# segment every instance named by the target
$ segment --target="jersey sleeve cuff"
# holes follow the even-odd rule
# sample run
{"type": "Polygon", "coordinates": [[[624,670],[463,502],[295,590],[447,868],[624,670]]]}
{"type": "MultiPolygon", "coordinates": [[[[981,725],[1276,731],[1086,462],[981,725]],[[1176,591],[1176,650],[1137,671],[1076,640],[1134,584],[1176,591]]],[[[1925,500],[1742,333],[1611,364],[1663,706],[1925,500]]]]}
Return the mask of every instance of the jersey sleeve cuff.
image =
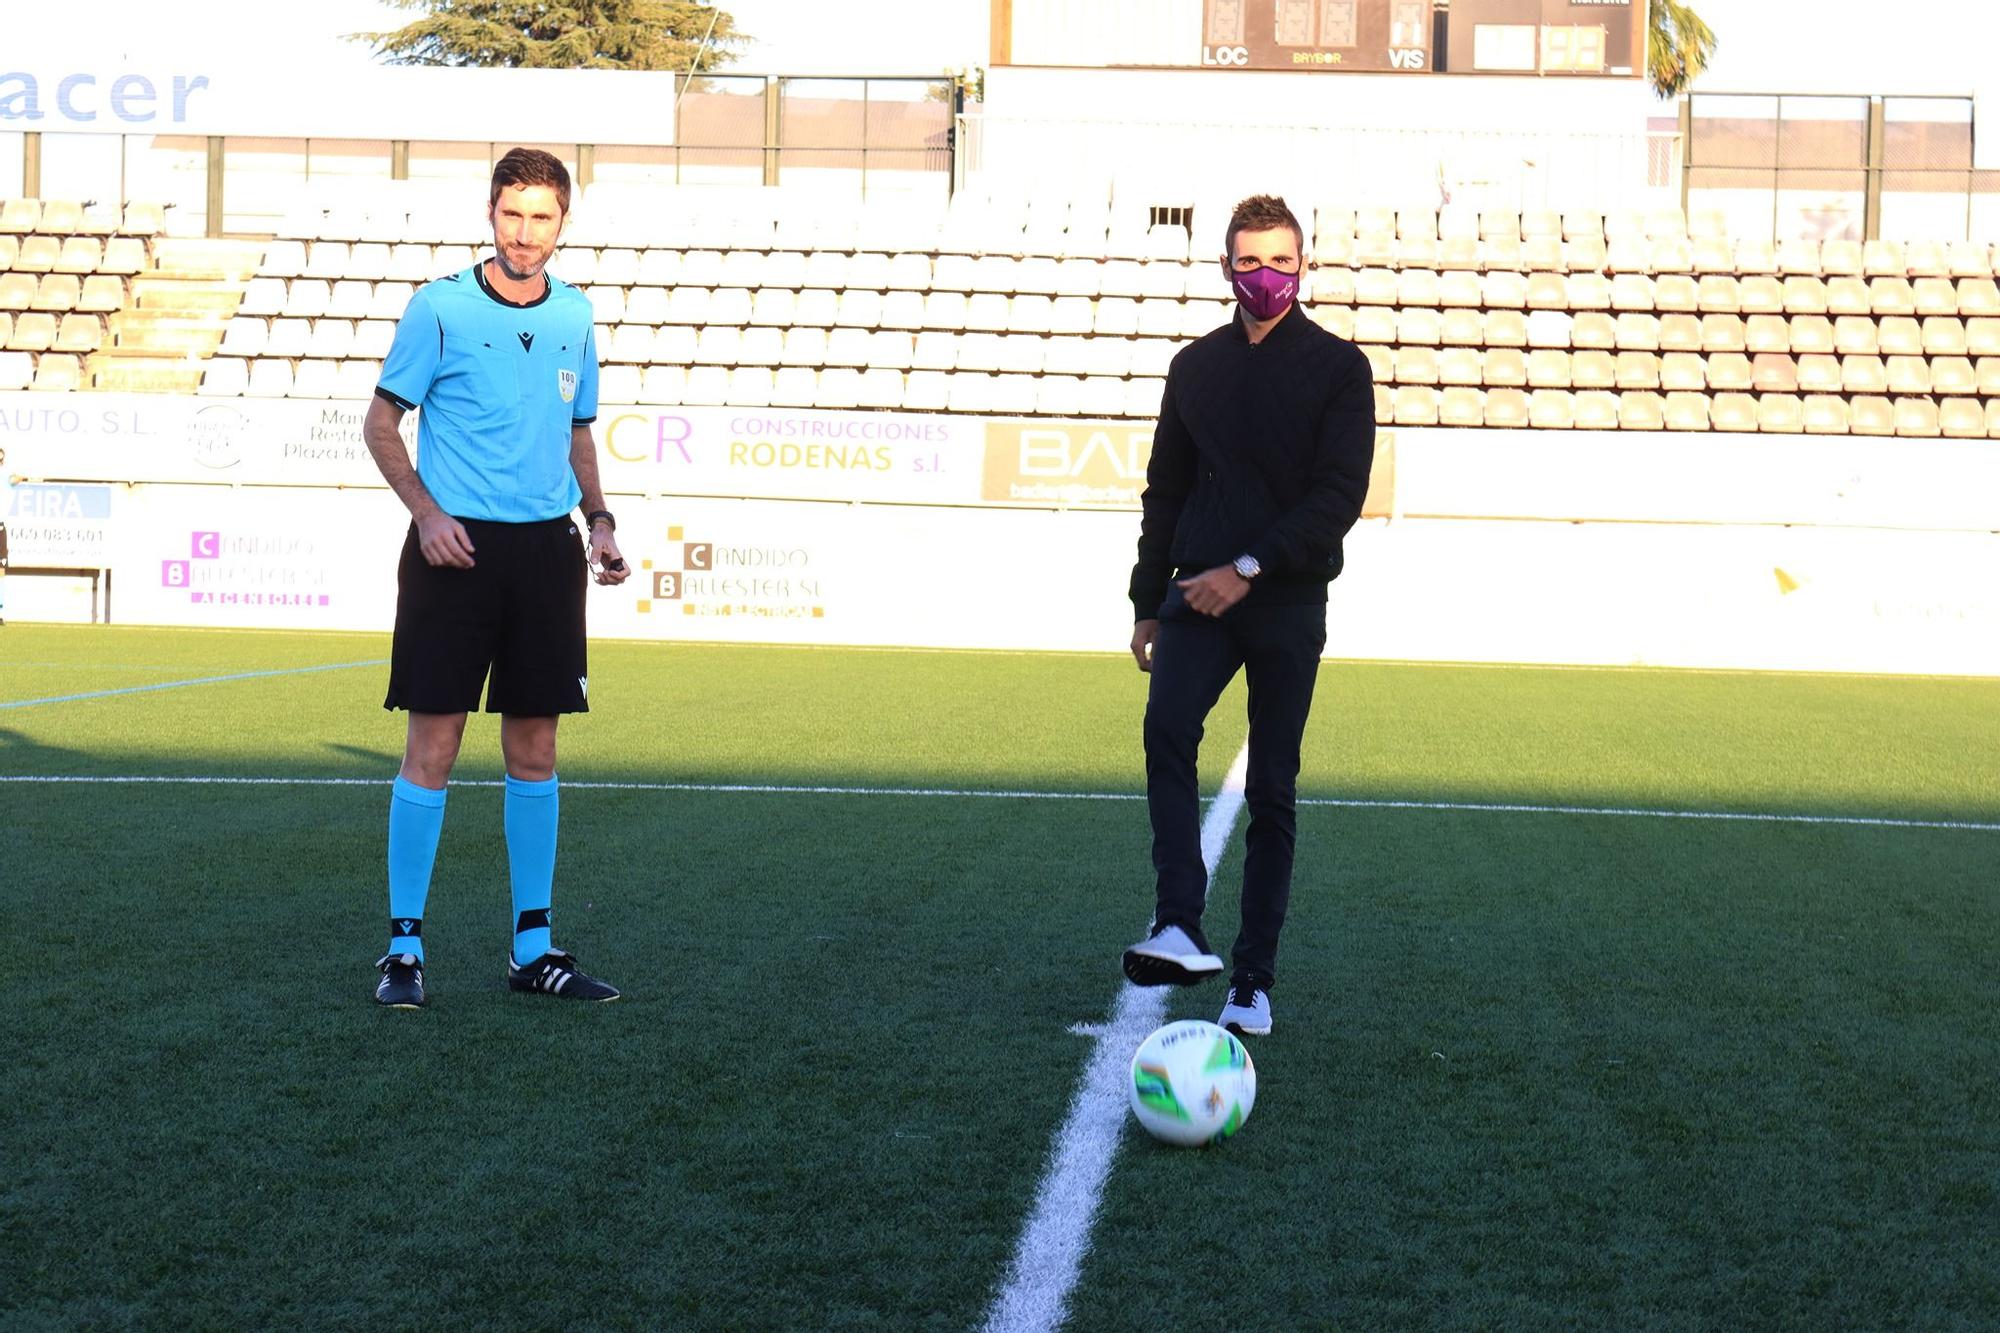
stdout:
{"type": "Polygon", "coordinates": [[[405,411],[415,410],[418,406],[383,386],[379,385],[375,389],[375,396],[389,402],[405,411]]]}
{"type": "Polygon", "coordinates": [[[572,425],[588,425],[594,423],[597,418],[596,413],[589,416],[576,416],[572,418],[572,425]]]}

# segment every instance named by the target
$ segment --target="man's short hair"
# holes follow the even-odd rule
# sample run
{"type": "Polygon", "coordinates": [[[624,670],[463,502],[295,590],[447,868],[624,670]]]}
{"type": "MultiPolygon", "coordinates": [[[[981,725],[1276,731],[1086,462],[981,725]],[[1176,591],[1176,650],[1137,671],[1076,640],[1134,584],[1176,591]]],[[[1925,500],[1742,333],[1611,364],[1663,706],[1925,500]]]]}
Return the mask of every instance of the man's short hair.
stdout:
{"type": "Polygon", "coordinates": [[[543,150],[516,147],[507,152],[496,164],[492,174],[489,198],[489,209],[495,205],[504,189],[514,186],[545,186],[555,190],[561,212],[566,216],[570,208],[571,186],[569,174],[560,159],[543,150]]]}
{"type": "Polygon", "coordinates": [[[1259,231],[1288,226],[1293,232],[1303,260],[1305,244],[1301,224],[1282,198],[1274,195],[1254,195],[1244,199],[1236,205],[1231,217],[1226,238],[1226,251],[1233,259],[1235,236],[1242,231],[1259,231]]]}

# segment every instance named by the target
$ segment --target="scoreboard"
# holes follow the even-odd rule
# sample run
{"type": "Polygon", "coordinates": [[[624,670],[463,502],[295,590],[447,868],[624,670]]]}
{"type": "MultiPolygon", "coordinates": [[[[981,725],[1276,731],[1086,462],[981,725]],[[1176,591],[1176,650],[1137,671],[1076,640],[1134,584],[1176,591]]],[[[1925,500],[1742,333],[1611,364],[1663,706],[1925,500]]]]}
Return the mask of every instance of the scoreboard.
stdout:
{"type": "Polygon", "coordinates": [[[1433,8],[1431,0],[1203,0],[1202,65],[1209,68],[1386,70],[1423,71],[1431,67],[1433,8]]]}

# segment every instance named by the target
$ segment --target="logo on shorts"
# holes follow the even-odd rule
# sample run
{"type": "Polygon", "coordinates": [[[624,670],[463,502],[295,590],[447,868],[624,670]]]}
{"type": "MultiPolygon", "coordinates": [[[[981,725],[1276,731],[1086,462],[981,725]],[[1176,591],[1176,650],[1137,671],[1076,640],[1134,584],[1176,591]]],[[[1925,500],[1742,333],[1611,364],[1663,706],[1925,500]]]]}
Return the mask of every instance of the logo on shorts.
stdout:
{"type": "Polygon", "coordinates": [[[576,372],[568,369],[558,369],[557,374],[559,393],[563,402],[568,403],[573,400],[576,392],[578,379],[576,372]]]}
{"type": "Polygon", "coordinates": [[[578,676],[578,681],[580,693],[587,701],[587,694],[588,688],[586,676],[578,676]]]}

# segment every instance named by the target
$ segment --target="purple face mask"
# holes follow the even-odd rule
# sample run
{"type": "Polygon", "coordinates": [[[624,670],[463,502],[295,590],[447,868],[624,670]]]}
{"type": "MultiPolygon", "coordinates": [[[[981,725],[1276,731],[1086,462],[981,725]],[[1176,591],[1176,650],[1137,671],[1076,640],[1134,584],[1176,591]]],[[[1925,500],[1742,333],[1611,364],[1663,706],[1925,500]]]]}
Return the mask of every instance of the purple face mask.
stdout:
{"type": "Polygon", "coordinates": [[[1229,269],[1225,260],[1225,267],[1238,300],[1251,318],[1260,321],[1270,320],[1282,315],[1293,302],[1298,294],[1300,275],[1265,267],[1244,271],[1229,269]]]}

